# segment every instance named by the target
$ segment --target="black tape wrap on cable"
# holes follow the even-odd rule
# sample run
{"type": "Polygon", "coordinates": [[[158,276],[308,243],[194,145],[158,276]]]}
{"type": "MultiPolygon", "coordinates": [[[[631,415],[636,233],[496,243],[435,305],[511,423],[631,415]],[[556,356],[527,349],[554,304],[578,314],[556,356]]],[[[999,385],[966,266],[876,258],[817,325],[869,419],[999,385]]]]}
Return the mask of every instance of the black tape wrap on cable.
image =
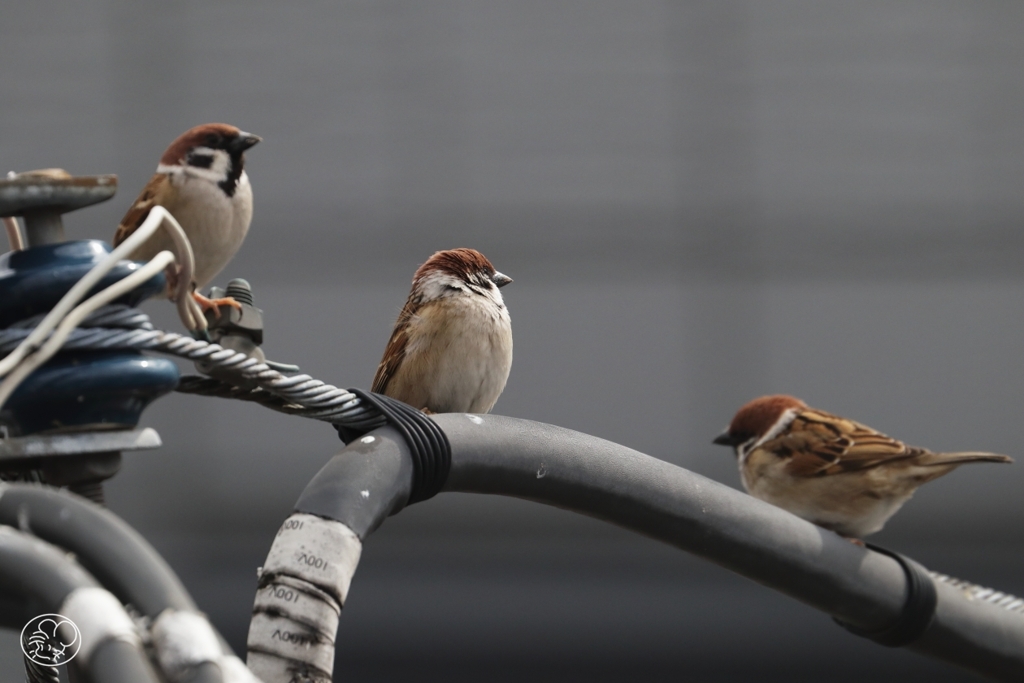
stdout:
{"type": "Polygon", "coordinates": [[[889,556],[899,563],[907,578],[907,597],[901,612],[894,622],[882,628],[872,630],[862,629],[836,619],[838,624],[852,633],[869,639],[881,645],[889,647],[902,647],[917,641],[925,632],[934,620],[937,601],[937,593],[933,580],[924,567],[901,554],[870,544],[864,544],[871,550],[889,556]]]}
{"type": "MultiPolygon", "coordinates": [[[[383,395],[354,388],[349,390],[364,402],[377,408],[390,424],[401,433],[410,450],[413,463],[413,480],[408,505],[431,498],[439,492],[446,482],[451,466],[451,447],[446,434],[430,417],[410,405],[383,395]]],[[[365,433],[339,425],[335,425],[341,439],[347,444],[365,433]]]]}

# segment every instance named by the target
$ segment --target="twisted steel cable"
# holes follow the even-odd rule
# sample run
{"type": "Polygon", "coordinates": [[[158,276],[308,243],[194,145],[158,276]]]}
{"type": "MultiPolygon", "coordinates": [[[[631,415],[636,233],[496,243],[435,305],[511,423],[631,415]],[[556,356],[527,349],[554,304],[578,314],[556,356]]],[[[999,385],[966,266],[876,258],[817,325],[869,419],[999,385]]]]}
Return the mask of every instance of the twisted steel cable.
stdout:
{"type": "MultiPolygon", "coordinates": [[[[98,309],[90,314],[78,327],[100,327],[154,330],[147,314],[139,310],[123,304],[111,304],[98,309]]],[[[40,323],[47,314],[42,313],[31,317],[20,320],[10,325],[9,330],[23,329],[29,332],[40,323]]],[[[21,338],[28,336],[26,332],[21,338]]]]}
{"type": "Polygon", "coordinates": [[[929,571],[930,576],[936,581],[948,584],[961,590],[971,600],[988,602],[1009,611],[1024,613],[1024,600],[1013,595],[988,588],[963,580],[933,571],[929,571]]]}
{"type": "Polygon", "coordinates": [[[24,660],[28,683],[60,683],[60,678],[59,673],[56,667],[43,665],[37,663],[25,655],[24,660]]]}
{"type": "MultiPolygon", "coordinates": [[[[351,392],[302,374],[287,375],[256,359],[213,343],[170,332],[154,329],[146,313],[119,304],[99,309],[70,334],[62,350],[128,350],[149,351],[171,355],[195,362],[201,362],[213,372],[238,379],[237,383],[213,378],[184,377],[179,388],[182,392],[252,401],[278,411],[365,431],[384,425],[386,420],[375,407],[364,402],[351,392]]],[[[32,318],[0,331],[0,354],[10,353],[31,332],[32,318]]]]}

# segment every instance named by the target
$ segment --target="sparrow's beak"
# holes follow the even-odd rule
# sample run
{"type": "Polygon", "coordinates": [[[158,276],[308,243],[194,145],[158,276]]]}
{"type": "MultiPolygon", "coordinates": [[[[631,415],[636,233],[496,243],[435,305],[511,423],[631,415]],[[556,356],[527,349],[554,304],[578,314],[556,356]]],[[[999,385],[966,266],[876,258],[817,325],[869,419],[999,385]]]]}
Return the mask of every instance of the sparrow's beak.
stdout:
{"type": "Polygon", "coordinates": [[[720,445],[734,447],[742,442],[735,436],[730,434],[729,430],[727,429],[714,439],[712,443],[716,445],[720,445]]]}
{"type": "Polygon", "coordinates": [[[504,286],[513,282],[513,279],[499,272],[495,272],[491,278],[493,283],[499,288],[504,286]]]}
{"type": "Polygon", "coordinates": [[[240,132],[237,138],[229,143],[228,147],[229,152],[236,153],[244,152],[258,143],[263,139],[259,136],[244,132],[240,132]]]}

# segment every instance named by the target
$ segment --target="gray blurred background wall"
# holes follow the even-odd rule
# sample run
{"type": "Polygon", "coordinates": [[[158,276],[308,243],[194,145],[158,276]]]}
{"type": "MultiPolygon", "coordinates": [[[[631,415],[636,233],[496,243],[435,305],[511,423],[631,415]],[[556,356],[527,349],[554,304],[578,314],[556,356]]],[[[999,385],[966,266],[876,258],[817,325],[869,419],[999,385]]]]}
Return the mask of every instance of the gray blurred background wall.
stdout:
{"type": "MultiPolygon", "coordinates": [[[[1024,412],[1022,281],[1024,194],[1024,5],[992,2],[428,2],[134,2],[7,3],[0,12],[0,164],[4,170],[60,166],[78,174],[117,172],[121,189],[114,201],[68,218],[70,236],[107,238],[172,138],[195,123],[226,120],[266,138],[248,157],[257,207],[249,240],[221,278],[247,277],[267,318],[267,354],[341,386],[368,386],[415,267],[436,249],[472,245],[516,281],[505,291],[517,341],[512,376],[495,412],[558,424],[619,442],[738,487],[734,457],[709,442],[742,403],[762,393],[788,392],[919,445],[940,449],[985,449],[1024,457],[1017,430],[1024,412]]],[[[974,678],[904,652],[886,650],[848,635],[822,615],[706,563],[600,523],[519,501],[448,494],[409,509],[386,523],[367,545],[338,633],[337,680],[542,680],[967,681],[974,678]]],[[[165,440],[161,451],[130,455],[108,490],[109,505],[157,545],[235,648],[243,648],[257,572],[275,532],[304,485],[340,444],[328,427],[221,400],[174,395],[157,402],[143,417],[165,440]]],[[[876,539],[943,571],[1024,595],[1023,462],[966,468],[925,487],[876,539]]],[[[20,680],[15,639],[3,643],[8,680],[20,680]]],[[[147,308],[166,327],[178,329],[169,306],[152,301],[147,308]]]]}

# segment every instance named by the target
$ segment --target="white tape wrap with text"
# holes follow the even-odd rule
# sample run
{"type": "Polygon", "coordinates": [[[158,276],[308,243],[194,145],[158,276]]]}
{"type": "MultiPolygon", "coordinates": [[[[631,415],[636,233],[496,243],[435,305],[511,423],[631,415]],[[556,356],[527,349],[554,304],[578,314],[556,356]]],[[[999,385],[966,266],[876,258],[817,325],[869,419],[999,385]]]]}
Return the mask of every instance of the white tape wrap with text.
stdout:
{"type": "Polygon", "coordinates": [[[277,535],[261,573],[261,585],[255,600],[248,640],[248,664],[253,671],[268,683],[288,679],[281,677],[297,665],[315,670],[329,678],[333,669],[334,643],[342,606],[361,555],[361,540],[343,523],[302,513],[295,513],[286,520],[277,535]]]}

